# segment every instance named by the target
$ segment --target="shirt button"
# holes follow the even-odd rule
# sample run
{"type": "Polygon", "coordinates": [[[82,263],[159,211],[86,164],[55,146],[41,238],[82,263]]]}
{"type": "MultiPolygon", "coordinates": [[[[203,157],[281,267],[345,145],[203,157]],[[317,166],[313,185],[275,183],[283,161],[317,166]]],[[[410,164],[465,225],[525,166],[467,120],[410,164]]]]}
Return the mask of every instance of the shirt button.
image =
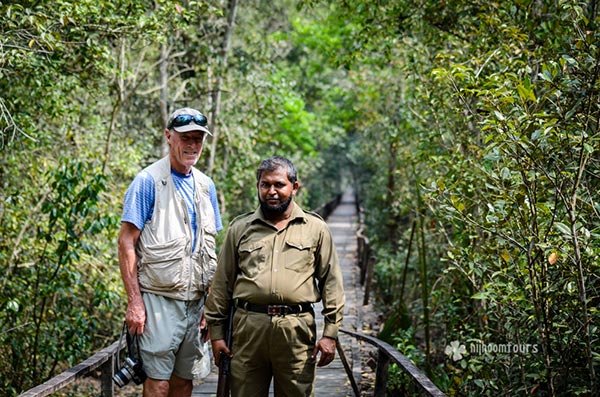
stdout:
{"type": "Polygon", "coordinates": [[[274,272],[278,272],[278,269],[276,268],[275,267],[274,272]]]}

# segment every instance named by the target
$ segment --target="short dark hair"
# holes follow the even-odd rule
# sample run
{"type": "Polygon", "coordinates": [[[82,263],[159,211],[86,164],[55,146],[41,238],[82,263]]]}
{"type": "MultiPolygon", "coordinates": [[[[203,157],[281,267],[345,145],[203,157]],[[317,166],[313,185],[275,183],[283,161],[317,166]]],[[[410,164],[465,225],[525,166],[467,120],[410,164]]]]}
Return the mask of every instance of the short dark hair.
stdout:
{"type": "Polygon", "coordinates": [[[271,172],[281,168],[287,168],[287,178],[291,183],[295,183],[297,180],[297,170],[293,163],[288,159],[284,157],[278,156],[273,156],[263,160],[260,164],[257,170],[257,182],[259,181],[263,171],[271,172]]]}

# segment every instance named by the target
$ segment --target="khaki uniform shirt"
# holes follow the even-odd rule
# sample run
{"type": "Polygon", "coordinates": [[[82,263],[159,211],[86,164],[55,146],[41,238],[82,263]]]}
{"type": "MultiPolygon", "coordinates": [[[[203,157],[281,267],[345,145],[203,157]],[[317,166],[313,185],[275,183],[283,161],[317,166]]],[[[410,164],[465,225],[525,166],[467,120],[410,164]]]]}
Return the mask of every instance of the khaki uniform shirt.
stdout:
{"type": "Polygon", "coordinates": [[[228,229],[218,260],[218,266],[207,301],[205,311],[212,339],[222,339],[225,335],[230,298],[239,299],[256,304],[313,303],[322,300],[325,324],[323,336],[337,338],[338,330],[342,322],[345,299],[341,271],[336,250],[329,230],[325,222],[316,214],[305,212],[295,203],[289,223],[284,229],[279,231],[264,218],[260,207],[256,211],[234,219],[228,229]]]}

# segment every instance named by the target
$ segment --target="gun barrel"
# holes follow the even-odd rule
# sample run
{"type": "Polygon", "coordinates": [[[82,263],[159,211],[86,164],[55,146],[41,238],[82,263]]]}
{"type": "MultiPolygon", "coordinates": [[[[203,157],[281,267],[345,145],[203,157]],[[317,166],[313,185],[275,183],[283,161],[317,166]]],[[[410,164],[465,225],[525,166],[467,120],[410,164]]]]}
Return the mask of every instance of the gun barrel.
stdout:
{"type": "MultiPolygon", "coordinates": [[[[219,373],[217,387],[217,397],[224,397],[229,396],[230,384],[229,386],[230,362],[231,360],[229,356],[222,351],[219,356],[219,373]]],[[[226,335],[226,343],[229,350],[231,351],[232,347],[233,322],[234,310],[235,307],[233,301],[230,304],[230,311],[228,319],[228,327],[226,335]]]]}

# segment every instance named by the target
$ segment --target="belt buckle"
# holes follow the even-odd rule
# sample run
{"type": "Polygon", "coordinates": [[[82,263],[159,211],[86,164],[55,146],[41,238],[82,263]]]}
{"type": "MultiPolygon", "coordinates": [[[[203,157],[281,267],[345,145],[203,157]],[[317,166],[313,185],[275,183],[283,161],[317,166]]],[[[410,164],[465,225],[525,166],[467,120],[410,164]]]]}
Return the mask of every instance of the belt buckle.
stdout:
{"type": "Polygon", "coordinates": [[[289,308],[285,305],[268,305],[267,308],[267,314],[270,316],[285,316],[287,313],[287,308],[289,308]]]}

